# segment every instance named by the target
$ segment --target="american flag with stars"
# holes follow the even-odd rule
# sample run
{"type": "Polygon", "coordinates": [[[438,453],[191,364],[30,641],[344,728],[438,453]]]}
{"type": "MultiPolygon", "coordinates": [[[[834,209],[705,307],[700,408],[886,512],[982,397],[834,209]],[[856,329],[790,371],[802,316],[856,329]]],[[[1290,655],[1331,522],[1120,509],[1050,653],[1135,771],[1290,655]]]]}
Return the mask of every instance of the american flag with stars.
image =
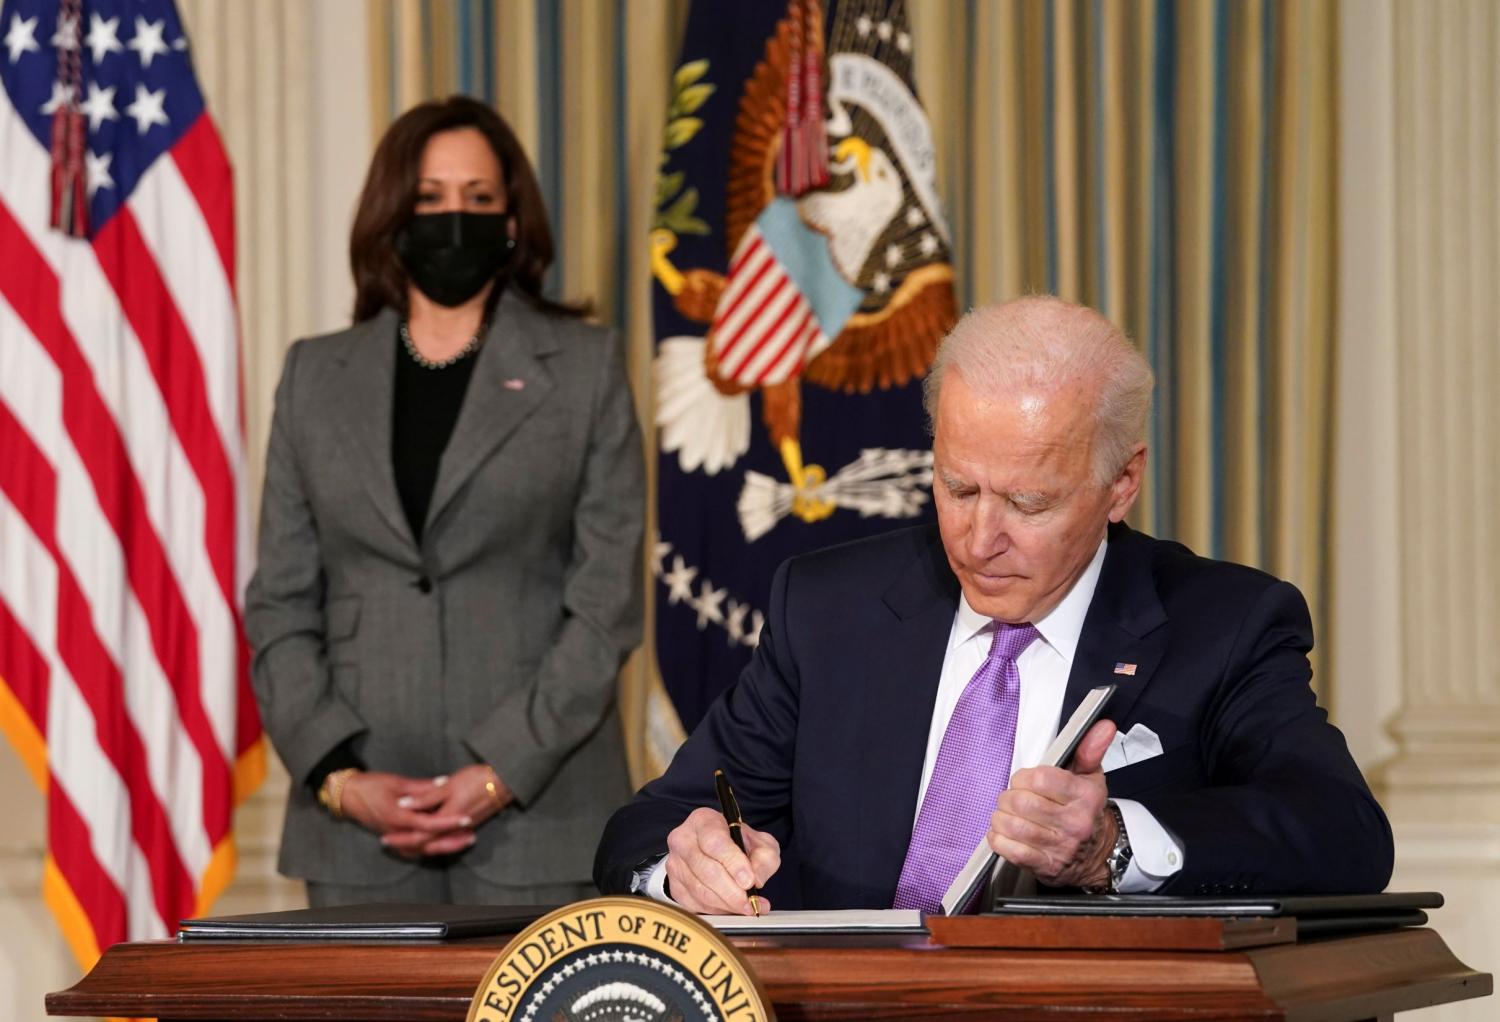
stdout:
{"type": "Polygon", "coordinates": [[[225,887],[234,867],[231,812],[264,772],[264,742],[250,689],[239,602],[249,565],[244,497],[243,433],[234,269],[233,191],[229,162],[194,77],[187,37],[171,0],[4,0],[0,5],[0,698],[0,725],[47,799],[45,897],[82,964],[116,941],[167,937],[225,887]]]}

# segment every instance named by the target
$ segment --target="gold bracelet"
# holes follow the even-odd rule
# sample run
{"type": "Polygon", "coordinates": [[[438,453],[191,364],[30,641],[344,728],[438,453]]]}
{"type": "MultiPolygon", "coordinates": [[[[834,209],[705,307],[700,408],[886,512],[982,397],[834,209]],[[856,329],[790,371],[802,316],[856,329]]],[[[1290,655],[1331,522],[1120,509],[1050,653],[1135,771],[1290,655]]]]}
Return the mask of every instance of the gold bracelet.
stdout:
{"type": "Polygon", "coordinates": [[[318,792],[319,801],[335,819],[343,819],[342,796],[345,785],[350,777],[357,772],[357,768],[350,767],[332,771],[325,778],[318,792]]]}
{"type": "Polygon", "coordinates": [[[497,783],[499,780],[498,774],[493,767],[486,764],[490,774],[490,779],[486,780],[484,784],[485,789],[489,795],[496,807],[502,807],[502,800],[498,790],[497,783]]]}

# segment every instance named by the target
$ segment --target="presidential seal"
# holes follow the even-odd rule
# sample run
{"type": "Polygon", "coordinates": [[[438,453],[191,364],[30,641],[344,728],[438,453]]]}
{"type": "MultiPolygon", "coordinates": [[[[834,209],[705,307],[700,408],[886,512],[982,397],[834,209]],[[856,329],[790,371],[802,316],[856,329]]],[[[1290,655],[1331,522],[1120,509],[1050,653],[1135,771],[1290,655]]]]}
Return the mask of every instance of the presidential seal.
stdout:
{"type": "Polygon", "coordinates": [[[774,1019],[769,1000],[741,958],[716,930],[692,914],[674,906],[636,897],[606,897],[572,904],[543,917],[510,942],[489,969],[472,1002],[467,1022],[757,1022],[774,1019]]]}

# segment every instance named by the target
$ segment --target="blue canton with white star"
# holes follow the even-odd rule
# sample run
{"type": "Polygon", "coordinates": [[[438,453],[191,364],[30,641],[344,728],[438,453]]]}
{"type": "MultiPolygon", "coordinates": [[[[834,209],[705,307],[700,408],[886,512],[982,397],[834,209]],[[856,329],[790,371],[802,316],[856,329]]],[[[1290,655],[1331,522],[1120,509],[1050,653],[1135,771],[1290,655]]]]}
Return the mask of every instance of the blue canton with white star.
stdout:
{"type": "Polygon", "coordinates": [[[0,7],[0,80],[13,105],[43,147],[51,150],[52,114],[62,102],[73,102],[86,118],[87,142],[85,158],[90,206],[90,234],[96,234],[128,197],[146,170],[192,126],[204,110],[204,101],[194,77],[182,25],[172,0],[83,0],[81,26],[62,20],[58,0],[4,0],[0,7]],[[58,48],[78,48],[82,72],[82,95],[70,96],[58,79],[58,48]]]}

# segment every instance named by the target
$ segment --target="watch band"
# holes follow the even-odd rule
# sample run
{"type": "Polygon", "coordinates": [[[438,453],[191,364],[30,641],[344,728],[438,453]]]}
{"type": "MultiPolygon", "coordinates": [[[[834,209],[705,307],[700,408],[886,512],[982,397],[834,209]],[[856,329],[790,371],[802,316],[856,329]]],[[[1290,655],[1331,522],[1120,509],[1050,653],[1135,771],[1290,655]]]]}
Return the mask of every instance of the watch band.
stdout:
{"type": "Polygon", "coordinates": [[[1106,861],[1109,872],[1107,884],[1082,887],[1084,891],[1091,894],[1117,893],[1133,855],[1132,849],[1122,813],[1114,801],[1110,800],[1106,804],[1106,811],[1113,815],[1116,826],[1116,836],[1106,861]]]}
{"type": "Polygon", "coordinates": [[[1118,891],[1127,869],[1133,857],[1133,853],[1123,815],[1115,802],[1112,800],[1107,803],[1108,810],[1113,814],[1117,829],[1116,839],[1107,860],[1110,873],[1109,892],[1114,893],[1118,891]]]}

